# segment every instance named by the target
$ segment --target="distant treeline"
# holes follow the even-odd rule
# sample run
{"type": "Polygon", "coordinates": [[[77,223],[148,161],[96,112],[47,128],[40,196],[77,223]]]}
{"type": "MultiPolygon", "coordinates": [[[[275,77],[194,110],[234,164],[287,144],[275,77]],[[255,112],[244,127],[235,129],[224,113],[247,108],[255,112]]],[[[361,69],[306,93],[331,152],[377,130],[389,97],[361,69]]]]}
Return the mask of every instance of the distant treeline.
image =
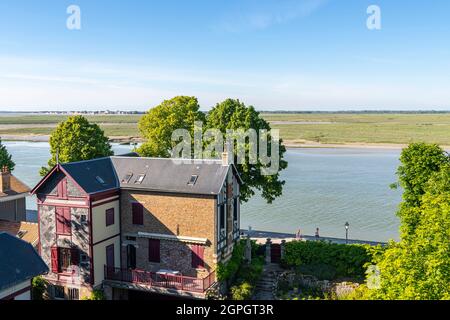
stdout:
{"type": "Polygon", "coordinates": [[[416,111],[411,110],[407,111],[391,110],[367,110],[353,111],[347,110],[349,111],[260,111],[260,113],[267,114],[449,114],[450,110],[414,110],[416,111]]]}

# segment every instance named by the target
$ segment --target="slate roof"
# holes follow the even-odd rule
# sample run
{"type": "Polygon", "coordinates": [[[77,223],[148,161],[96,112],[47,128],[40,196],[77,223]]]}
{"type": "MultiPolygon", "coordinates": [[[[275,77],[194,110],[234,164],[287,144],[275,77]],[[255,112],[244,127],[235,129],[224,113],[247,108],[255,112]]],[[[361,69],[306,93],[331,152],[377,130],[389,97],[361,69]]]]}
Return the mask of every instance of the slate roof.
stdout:
{"type": "Polygon", "coordinates": [[[112,162],[119,180],[121,188],[126,189],[181,193],[209,195],[215,195],[219,193],[229,170],[230,166],[224,166],[220,160],[204,160],[200,162],[192,160],[169,159],[159,158],[139,158],[117,157],[111,157],[112,162]],[[192,176],[197,176],[195,184],[188,184],[192,176]],[[145,175],[141,183],[135,183],[140,175],[145,175]],[[132,175],[128,182],[124,178],[131,173],[132,175]]]}
{"type": "Polygon", "coordinates": [[[118,188],[119,186],[117,178],[110,158],[106,157],[107,158],[100,158],[91,160],[76,162],[61,164],[61,166],[76,182],[86,193],[90,194],[104,191],[118,188]]]}
{"type": "Polygon", "coordinates": [[[0,290],[8,288],[14,285],[31,279],[36,276],[43,274],[49,271],[47,266],[32,246],[32,245],[7,233],[0,233],[0,290]]]}
{"type": "MultiPolygon", "coordinates": [[[[204,160],[151,158],[137,157],[134,153],[129,156],[114,156],[84,161],[60,164],[61,169],[67,172],[86,193],[91,194],[122,188],[127,189],[163,192],[209,195],[215,195],[220,192],[228,172],[232,167],[241,183],[240,178],[233,165],[223,165],[221,160],[204,160]],[[143,175],[142,183],[135,183],[139,175],[143,175]],[[188,184],[192,176],[196,176],[195,184],[188,184]],[[127,174],[129,179],[125,181],[127,174]]],[[[52,173],[50,173],[32,190],[33,195],[52,173]]]]}

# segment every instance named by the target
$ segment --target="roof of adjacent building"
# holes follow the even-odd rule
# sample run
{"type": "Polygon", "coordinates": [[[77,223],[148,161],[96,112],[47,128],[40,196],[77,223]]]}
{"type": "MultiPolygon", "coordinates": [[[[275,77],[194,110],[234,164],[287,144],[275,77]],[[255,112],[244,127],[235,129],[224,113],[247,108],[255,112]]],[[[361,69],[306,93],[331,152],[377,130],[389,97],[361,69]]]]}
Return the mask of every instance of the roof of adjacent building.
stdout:
{"type": "Polygon", "coordinates": [[[181,193],[211,195],[218,194],[222,187],[230,167],[230,165],[223,166],[221,160],[205,160],[199,161],[194,160],[154,158],[139,158],[111,157],[112,162],[117,174],[121,188],[127,189],[181,193]],[[195,179],[195,183],[189,184],[191,178],[195,179]],[[138,180],[142,176],[142,181],[138,180]]]}
{"type": "MultiPolygon", "coordinates": [[[[221,160],[203,160],[137,157],[133,156],[113,156],[91,160],[61,164],[60,168],[68,174],[86,193],[91,194],[97,193],[120,188],[127,189],[161,192],[207,195],[215,195],[219,193],[224,183],[228,172],[232,167],[241,184],[242,182],[233,164],[223,165],[221,160]],[[190,183],[191,179],[195,179],[195,183],[190,183]]],[[[32,192],[36,192],[46,179],[45,177],[35,188],[32,192]]],[[[57,166],[47,175],[50,176],[57,166]]]]}
{"type": "Polygon", "coordinates": [[[24,183],[14,176],[15,175],[10,174],[11,184],[10,189],[5,192],[0,192],[0,198],[4,197],[13,196],[21,194],[25,194],[29,192],[30,192],[30,188],[24,183]]]}
{"type": "Polygon", "coordinates": [[[0,291],[45,273],[49,271],[47,266],[35,250],[32,245],[16,237],[4,232],[0,233],[0,291]]]}
{"type": "Polygon", "coordinates": [[[38,224],[29,222],[16,222],[10,221],[0,220],[0,232],[5,232],[12,235],[17,237],[29,243],[34,247],[37,245],[39,239],[38,234],[38,224]]]}

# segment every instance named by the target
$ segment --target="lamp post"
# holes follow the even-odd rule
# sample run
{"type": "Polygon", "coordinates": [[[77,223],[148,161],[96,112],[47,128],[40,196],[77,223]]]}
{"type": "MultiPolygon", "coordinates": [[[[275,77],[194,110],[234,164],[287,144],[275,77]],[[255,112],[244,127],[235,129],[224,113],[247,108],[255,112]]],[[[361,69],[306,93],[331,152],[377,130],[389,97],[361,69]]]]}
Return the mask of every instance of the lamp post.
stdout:
{"type": "Polygon", "coordinates": [[[345,223],[346,235],[346,244],[348,244],[348,237],[349,223],[347,222],[345,223]]]}

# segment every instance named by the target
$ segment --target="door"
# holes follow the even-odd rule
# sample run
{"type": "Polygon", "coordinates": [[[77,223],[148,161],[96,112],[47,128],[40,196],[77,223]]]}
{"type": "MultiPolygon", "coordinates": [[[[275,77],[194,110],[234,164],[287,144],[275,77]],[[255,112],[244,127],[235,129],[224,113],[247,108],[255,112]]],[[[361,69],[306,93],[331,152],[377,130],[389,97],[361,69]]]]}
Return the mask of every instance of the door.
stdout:
{"type": "Polygon", "coordinates": [[[113,244],[106,247],[106,265],[108,269],[109,270],[115,267],[114,246],[113,244]]]}
{"type": "Polygon", "coordinates": [[[274,263],[280,263],[281,257],[281,245],[279,244],[271,244],[271,262],[274,263]]]}

